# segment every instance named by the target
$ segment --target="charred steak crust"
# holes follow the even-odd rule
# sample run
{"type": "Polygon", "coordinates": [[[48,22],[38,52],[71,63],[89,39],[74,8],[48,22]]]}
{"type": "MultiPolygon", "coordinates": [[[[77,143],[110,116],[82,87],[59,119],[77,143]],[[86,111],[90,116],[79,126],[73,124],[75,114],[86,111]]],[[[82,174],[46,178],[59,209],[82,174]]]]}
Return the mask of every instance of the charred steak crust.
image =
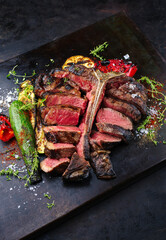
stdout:
{"type": "Polygon", "coordinates": [[[144,114],[146,114],[147,110],[147,92],[144,86],[140,83],[136,81],[135,80],[135,79],[128,77],[124,77],[120,78],[116,78],[109,82],[107,85],[106,95],[112,97],[112,96],[121,100],[125,101],[134,105],[144,114]]]}
{"type": "Polygon", "coordinates": [[[97,132],[93,132],[93,133],[90,139],[90,143],[92,150],[93,151],[102,150],[102,149],[106,150],[110,150],[111,148],[115,146],[122,141],[120,140],[122,139],[115,137],[114,137],[108,134],[97,132]]]}
{"type": "Polygon", "coordinates": [[[76,145],[79,141],[81,133],[81,130],[80,132],[79,128],[71,126],[67,127],[68,126],[52,126],[50,127],[44,127],[44,129],[43,129],[47,140],[50,142],[57,143],[57,142],[62,143],[70,143],[76,145]]]}
{"type": "Polygon", "coordinates": [[[116,99],[109,97],[110,98],[105,97],[103,100],[103,106],[106,107],[111,108],[122,113],[130,118],[135,122],[138,122],[141,118],[141,112],[132,104],[116,99]]]}
{"type": "Polygon", "coordinates": [[[127,130],[119,126],[110,124],[108,123],[96,123],[97,128],[100,132],[109,134],[116,137],[120,138],[126,142],[127,142],[127,143],[133,139],[133,133],[129,130],[127,130]]]}
{"type": "Polygon", "coordinates": [[[70,144],[60,143],[52,144],[54,143],[47,142],[46,146],[45,147],[45,155],[49,157],[50,158],[54,159],[67,158],[72,156],[72,155],[75,151],[76,150],[74,145],[70,144]]]}
{"type": "Polygon", "coordinates": [[[75,152],[72,157],[70,163],[67,168],[65,172],[63,174],[63,179],[69,181],[74,181],[72,182],[81,181],[87,179],[89,176],[89,167],[90,167],[88,162],[81,157],[75,152]]]}
{"type": "Polygon", "coordinates": [[[110,158],[108,153],[106,152],[94,152],[91,154],[91,158],[90,163],[94,171],[95,172],[97,177],[103,179],[108,179],[115,178],[116,176],[115,172],[114,172],[110,158]]]}
{"type": "Polygon", "coordinates": [[[41,74],[36,78],[35,83],[35,92],[36,96],[41,97],[43,97],[43,94],[48,91],[52,91],[61,83],[61,79],[52,77],[52,76],[44,74],[41,74]]]}
{"type": "Polygon", "coordinates": [[[96,81],[96,79],[93,74],[93,70],[89,68],[87,68],[82,65],[77,64],[73,64],[64,70],[56,71],[51,75],[59,78],[66,77],[70,80],[76,83],[82,90],[87,92],[91,90],[93,86],[93,85],[96,81]]]}

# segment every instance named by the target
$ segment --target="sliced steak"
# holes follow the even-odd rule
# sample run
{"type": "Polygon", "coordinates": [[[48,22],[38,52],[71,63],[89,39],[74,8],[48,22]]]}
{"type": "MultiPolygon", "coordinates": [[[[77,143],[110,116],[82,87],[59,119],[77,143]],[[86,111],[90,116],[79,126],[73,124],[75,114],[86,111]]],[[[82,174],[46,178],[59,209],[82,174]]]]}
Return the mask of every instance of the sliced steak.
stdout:
{"type": "MultiPolygon", "coordinates": [[[[79,90],[79,86],[72,81],[68,80],[70,79],[62,78],[55,78],[52,74],[52,72],[48,74],[41,74],[36,78],[35,83],[35,93],[37,96],[42,98],[45,94],[52,93],[62,93],[71,94],[79,96],[81,96],[81,92],[79,90]]],[[[59,69],[58,71],[60,71],[59,69]]]]}
{"type": "Polygon", "coordinates": [[[55,159],[47,158],[43,160],[40,164],[40,166],[41,170],[45,172],[45,173],[49,173],[53,171],[57,173],[58,174],[62,174],[66,169],[70,162],[69,158],[63,158],[56,160],[58,159],[55,159]]]}
{"type": "Polygon", "coordinates": [[[44,125],[56,125],[54,124],[63,125],[74,125],[74,126],[78,124],[79,120],[80,114],[81,109],[77,108],[66,107],[59,105],[52,107],[41,107],[40,113],[41,111],[41,116],[44,125]]]}
{"type": "Polygon", "coordinates": [[[141,113],[135,106],[131,104],[117,99],[111,98],[107,98],[106,96],[103,100],[103,105],[104,107],[113,109],[122,113],[131,118],[134,122],[138,122],[141,118],[141,113]]]}
{"type": "Polygon", "coordinates": [[[95,152],[91,154],[91,158],[90,163],[95,172],[97,177],[101,179],[108,179],[115,178],[116,176],[115,172],[114,172],[110,158],[108,153],[103,151],[104,152],[95,152]]]}
{"type": "Polygon", "coordinates": [[[67,84],[61,84],[54,89],[50,91],[46,91],[43,95],[43,97],[47,96],[48,94],[52,94],[61,93],[68,94],[76,96],[81,97],[81,92],[77,89],[70,86],[72,85],[65,83],[67,84]]]}
{"type": "Polygon", "coordinates": [[[90,153],[89,138],[95,117],[98,110],[100,106],[104,96],[105,92],[106,85],[110,78],[113,78],[118,75],[115,73],[102,73],[98,70],[94,71],[93,72],[93,73],[96,79],[94,80],[95,84],[94,84],[92,89],[91,92],[87,93],[87,97],[89,100],[88,106],[87,109],[85,116],[84,116],[81,124],[84,126],[81,138],[79,143],[77,146],[77,151],[80,156],[86,158],[84,159],[89,160],[90,158],[90,153]]]}
{"type": "Polygon", "coordinates": [[[76,182],[77,181],[81,181],[88,178],[89,176],[89,163],[78,155],[77,153],[74,153],[71,159],[70,163],[67,168],[65,172],[63,174],[63,179],[68,181],[72,181],[76,182]]]}
{"type": "Polygon", "coordinates": [[[52,76],[60,78],[64,78],[65,77],[71,80],[77,84],[82,90],[88,92],[92,89],[93,85],[96,81],[96,79],[93,73],[93,69],[87,68],[85,66],[76,64],[73,64],[73,65],[67,68],[64,69],[66,70],[55,71],[52,75],[52,76]]]}
{"type": "Polygon", "coordinates": [[[67,158],[72,156],[72,155],[75,151],[76,150],[74,145],[73,144],[61,143],[54,143],[56,144],[49,142],[48,141],[45,147],[45,155],[49,157],[50,158],[60,159],[61,158],[67,158]]]}
{"type": "Polygon", "coordinates": [[[132,104],[136,106],[143,114],[146,114],[147,110],[147,93],[145,88],[142,84],[135,81],[135,79],[129,77],[123,78],[125,77],[121,78],[114,79],[114,81],[110,81],[107,85],[106,95],[110,97],[114,97],[132,104]]]}
{"type": "Polygon", "coordinates": [[[61,79],[59,78],[55,78],[49,75],[44,74],[40,74],[36,79],[35,84],[35,92],[36,96],[41,97],[42,97],[44,93],[48,91],[52,91],[61,83],[61,79]]]}
{"type": "Polygon", "coordinates": [[[91,159],[90,158],[90,151],[89,138],[89,134],[88,134],[84,131],[81,136],[80,140],[76,147],[77,151],[77,152],[79,155],[81,157],[87,160],[91,159]]]}
{"type": "Polygon", "coordinates": [[[133,129],[133,125],[130,119],[123,114],[115,110],[108,108],[101,108],[98,112],[96,119],[97,122],[100,123],[108,123],[110,124],[119,126],[127,130],[131,130],[133,129]]]}
{"type": "Polygon", "coordinates": [[[132,140],[133,136],[132,132],[129,130],[127,130],[119,126],[110,124],[108,123],[96,123],[97,128],[100,132],[110,134],[110,135],[115,137],[120,138],[126,142],[130,142],[128,141],[132,140]]]}
{"type": "Polygon", "coordinates": [[[43,129],[47,140],[50,142],[57,143],[66,143],[77,144],[79,141],[81,134],[81,130],[80,132],[79,128],[71,126],[47,126],[49,127],[44,127],[44,129],[43,129]]]}
{"type": "Polygon", "coordinates": [[[81,108],[81,113],[83,114],[85,112],[87,104],[87,99],[84,99],[80,97],[72,95],[69,95],[64,93],[60,93],[58,94],[50,94],[46,96],[46,100],[45,102],[46,106],[50,107],[51,106],[59,105],[68,106],[72,106],[76,107],[81,108]]]}
{"type": "Polygon", "coordinates": [[[142,99],[142,100],[147,101],[147,91],[145,87],[140,83],[138,82],[133,78],[129,77],[125,75],[110,80],[106,87],[108,89],[106,90],[113,88],[119,89],[120,90],[124,90],[122,91],[127,92],[133,94],[139,92],[142,99]]]}
{"type": "Polygon", "coordinates": [[[121,142],[121,138],[114,137],[108,134],[106,134],[98,132],[93,132],[93,133],[90,139],[90,143],[93,151],[98,150],[99,150],[103,149],[108,150],[113,147],[117,144],[121,142]]]}

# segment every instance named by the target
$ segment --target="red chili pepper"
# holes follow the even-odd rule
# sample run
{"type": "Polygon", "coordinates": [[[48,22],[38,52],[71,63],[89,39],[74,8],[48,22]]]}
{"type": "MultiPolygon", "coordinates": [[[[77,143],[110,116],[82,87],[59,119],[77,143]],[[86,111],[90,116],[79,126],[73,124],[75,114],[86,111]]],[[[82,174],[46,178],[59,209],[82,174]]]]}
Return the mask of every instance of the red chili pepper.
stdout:
{"type": "Polygon", "coordinates": [[[11,127],[11,125],[7,116],[3,115],[0,115],[0,139],[5,142],[9,141],[10,139],[14,137],[14,133],[11,127]]]}
{"type": "Polygon", "coordinates": [[[127,76],[133,77],[137,70],[137,67],[131,63],[127,63],[122,60],[115,59],[111,59],[109,60],[104,61],[100,61],[96,63],[95,62],[95,67],[99,69],[101,71],[105,73],[112,71],[117,72],[121,72],[126,73],[127,76]]]}

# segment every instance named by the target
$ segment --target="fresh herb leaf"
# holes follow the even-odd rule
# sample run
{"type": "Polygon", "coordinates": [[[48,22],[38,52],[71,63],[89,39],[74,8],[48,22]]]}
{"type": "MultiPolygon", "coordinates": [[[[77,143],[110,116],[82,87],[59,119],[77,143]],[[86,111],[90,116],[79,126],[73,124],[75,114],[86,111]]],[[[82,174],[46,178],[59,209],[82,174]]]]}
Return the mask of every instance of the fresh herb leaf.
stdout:
{"type": "Polygon", "coordinates": [[[30,78],[34,76],[35,74],[36,76],[36,73],[34,69],[32,73],[32,74],[28,76],[27,75],[25,72],[24,75],[22,75],[16,74],[16,73],[15,69],[19,66],[17,65],[15,65],[12,70],[10,70],[6,77],[9,78],[11,76],[13,76],[15,80],[15,83],[18,84],[18,78],[22,78],[23,82],[26,78],[30,78]]]}
{"type": "Polygon", "coordinates": [[[47,207],[48,209],[52,209],[53,206],[55,206],[54,200],[52,203],[47,203],[47,207]]]}
{"type": "Polygon", "coordinates": [[[44,193],[44,197],[49,198],[47,199],[51,199],[51,195],[49,195],[46,193],[44,193]]]}
{"type": "Polygon", "coordinates": [[[144,129],[146,125],[150,123],[151,117],[152,116],[147,116],[147,117],[137,129],[139,131],[142,129],[144,129]]]}
{"type": "MultiPolygon", "coordinates": [[[[27,102],[27,103],[21,106],[20,109],[21,110],[25,111],[29,111],[33,109],[35,106],[36,104],[37,106],[38,102],[33,102],[35,103],[29,102],[27,102]]],[[[40,100],[40,104],[39,104],[41,107],[44,101],[45,103],[46,99],[44,98],[40,100]]],[[[30,99],[29,96],[28,98],[30,99]]]]}
{"type": "Polygon", "coordinates": [[[64,83],[66,83],[68,80],[69,79],[65,77],[64,79],[64,83]]]}
{"type": "Polygon", "coordinates": [[[15,171],[10,168],[6,168],[8,169],[2,169],[0,172],[0,176],[6,175],[7,177],[8,175],[9,180],[11,180],[9,176],[13,176],[18,178],[18,179],[22,180],[26,177],[25,176],[21,177],[20,175],[19,177],[19,173],[23,172],[22,171],[18,171],[18,170],[15,171]]]}
{"type": "Polygon", "coordinates": [[[105,59],[97,53],[102,52],[106,49],[105,48],[109,47],[108,46],[108,44],[109,43],[105,42],[104,43],[98,46],[97,46],[92,50],[90,50],[90,54],[94,56],[95,57],[99,58],[101,60],[105,60],[105,59]]]}
{"type": "Polygon", "coordinates": [[[11,181],[12,179],[7,175],[6,177],[7,181],[11,181]]]}
{"type": "Polygon", "coordinates": [[[154,79],[151,79],[146,76],[144,76],[137,80],[137,81],[142,83],[146,83],[144,84],[147,85],[147,90],[151,96],[152,98],[156,103],[156,106],[158,103],[156,102],[160,102],[160,107],[156,109],[156,114],[154,114],[150,116],[147,117],[144,121],[137,129],[139,131],[142,129],[146,129],[147,126],[150,126],[150,129],[149,127],[147,128],[148,132],[147,136],[149,140],[151,140],[156,146],[158,142],[155,140],[156,136],[157,129],[163,125],[163,123],[166,123],[164,117],[165,119],[166,105],[166,96],[163,92],[163,84],[159,82],[154,79]]]}
{"type": "Polygon", "coordinates": [[[79,71],[79,67],[75,67],[74,69],[75,71],[79,71]]]}
{"type": "Polygon", "coordinates": [[[31,171],[29,173],[29,177],[27,177],[27,180],[24,186],[27,187],[28,187],[28,184],[31,184],[31,178],[38,169],[39,163],[38,153],[36,149],[33,154],[33,162],[28,162],[29,165],[31,165],[31,171]]]}

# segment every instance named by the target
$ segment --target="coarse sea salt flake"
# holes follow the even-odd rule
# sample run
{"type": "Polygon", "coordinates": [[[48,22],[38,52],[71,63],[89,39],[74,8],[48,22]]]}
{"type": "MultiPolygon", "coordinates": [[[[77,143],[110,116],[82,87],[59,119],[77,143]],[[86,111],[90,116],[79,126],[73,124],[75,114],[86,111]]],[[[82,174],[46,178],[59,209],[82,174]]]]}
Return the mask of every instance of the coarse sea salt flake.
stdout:
{"type": "Polygon", "coordinates": [[[129,59],[130,58],[129,54],[127,54],[123,56],[125,60],[129,59]]]}

